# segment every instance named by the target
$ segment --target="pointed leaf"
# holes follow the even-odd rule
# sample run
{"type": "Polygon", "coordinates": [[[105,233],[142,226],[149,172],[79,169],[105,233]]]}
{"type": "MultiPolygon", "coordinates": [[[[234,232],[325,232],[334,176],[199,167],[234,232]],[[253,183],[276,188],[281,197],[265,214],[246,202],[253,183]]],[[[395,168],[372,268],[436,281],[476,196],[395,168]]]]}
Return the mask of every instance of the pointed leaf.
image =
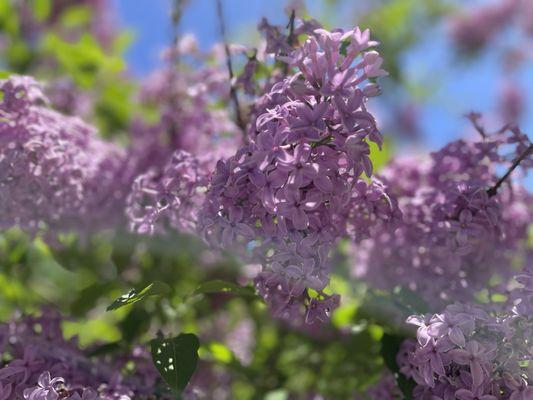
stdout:
{"type": "Polygon", "coordinates": [[[196,335],[188,333],[184,334],[183,333],[172,339],[155,339],[150,342],[153,363],[167,384],[175,391],[180,392],[184,390],[193,374],[197,366],[198,358],[199,341],[196,335]]]}
{"type": "Polygon", "coordinates": [[[155,281],[140,291],[134,290],[136,289],[131,289],[128,293],[121,296],[114,301],[111,305],[107,307],[107,311],[115,310],[124,306],[138,302],[149,296],[158,296],[168,294],[170,291],[170,287],[166,284],[162,282],[155,281]]]}

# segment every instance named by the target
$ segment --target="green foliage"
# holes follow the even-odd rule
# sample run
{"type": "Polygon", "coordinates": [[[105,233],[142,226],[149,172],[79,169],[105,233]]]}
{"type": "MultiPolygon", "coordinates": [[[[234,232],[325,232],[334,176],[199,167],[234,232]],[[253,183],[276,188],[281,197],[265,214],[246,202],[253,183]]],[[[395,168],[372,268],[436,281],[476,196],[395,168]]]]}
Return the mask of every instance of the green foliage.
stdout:
{"type": "Polygon", "coordinates": [[[254,289],[250,287],[244,287],[230,282],[226,282],[221,280],[215,280],[202,283],[194,290],[193,295],[204,294],[222,293],[235,295],[238,296],[245,296],[252,297],[256,296],[254,289]]]}
{"type": "Polygon", "coordinates": [[[198,357],[199,341],[196,335],[188,333],[183,333],[172,339],[155,339],[150,342],[152,358],[155,366],[165,381],[171,388],[177,392],[183,391],[195,371],[198,361],[198,357]]]}
{"type": "Polygon", "coordinates": [[[387,367],[394,375],[397,383],[404,396],[404,400],[411,400],[413,390],[416,384],[413,380],[407,378],[399,372],[399,368],[396,362],[396,356],[399,352],[400,347],[402,343],[407,337],[395,335],[385,333],[382,338],[381,343],[381,354],[387,367]]]}
{"type": "Polygon", "coordinates": [[[58,61],[60,68],[64,69],[68,75],[72,77],[75,83],[79,85],[82,89],[87,89],[92,87],[96,84],[97,76],[104,74],[116,74],[124,70],[124,62],[120,57],[106,55],[100,46],[92,36],[84,33],[76,43],[71,43],[64,40],[58,36],[50,33],[45,36],[43,42],[43,49],[58,61]]]}
{"type": "Polygon", "coordinates": [[[53,0],[34,0],[30,2],[33,13],[34,16],[37,21],[42,22],[46,20],[49,16],[51,11],[51,5],[52,7],[51,1],[53,0]]]}
{"type": "Polygon", "coordinates": [[[379,6],[373,7],[369,13],[362,17],[361,22],[362,26],[371,28],[373,34],[380,42],[380,50],[384,55],[385,69],[390,73],[392,78],[399,80],[403,79],[399,65],[401,53],[417,42],[423,36],[422,32],[430,27],[439,18],[451,11],[450,4],[447,0],[391,0],[383,2],[379,6]]]}
{"type": "Polygon", "coordinates": [[[168,294],[170,291],[170,287],[165,283],[156,281],[150,284],[143,289],[139,291],[132,289],[127,293],[121,296],[115,300],[112,304],[108,306],[106,310],[109,311],[116,310],[124,306],[136,303],[143,300],[147,297],[152,296],[160,296],[168,294]]]}
{"type": "Polygon", "coordinates": [[[398,331],[398,325],[403,325],[402,322],[409,316],[415,314],[423,314],[428,312],[428,307],[422,299],[415,293],[407,288],[397,287],[392,293],[377,291],[369,291],[365,296],[357,314],[357,319],[371,321],[392,331],[398,331]]]}

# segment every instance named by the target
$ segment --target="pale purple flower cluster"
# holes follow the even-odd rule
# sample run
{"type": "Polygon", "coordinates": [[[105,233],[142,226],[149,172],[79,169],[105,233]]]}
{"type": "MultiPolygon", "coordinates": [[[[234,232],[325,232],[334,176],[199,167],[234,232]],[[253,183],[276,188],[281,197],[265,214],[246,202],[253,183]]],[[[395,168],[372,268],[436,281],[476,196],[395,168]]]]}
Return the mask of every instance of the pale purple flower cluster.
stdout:
{"type": "MultiPolygon", "coordinates": [[[[476,142],[455,141],[433,154],[430,160],[398,159],[385,168],[381,177],[391,195],[397,199],[404,218],[395,231],[376,232],[370,238],[354,248],[356,260],[354,269],[357,276],[361,276],[375,288],[391,289],[397,286],[404,286],[416,292],[432,306],[438,307],[451,301],[470,301],[477,292],[487,287],[489,280],[497,276],[505,285],[514,274],[511,264],[525,265],[527,250],[526,242],[528,225],[532,217],[531,196],[522,186],[506,182],[492,196],[489,189],[497,182],[496,170],[501,171],[507,164],[506,160],[515,158],[517,152],[523,151],[529,141],[516,128],[511,131],[499,132],[476,142]],[[508,150],[510,146],[521,151],[513,152],[510,158],[503,157],[501,153],[508,150]]],[[[526,158],[523,165],[526,169],[531,161],[526,158]]]]}
{"type": "Polygon", "coordinates": [[[518,305],[512,310],[492,311],[488,305],[482,306],[455,304],[447,306],[443,313],[427,316],[411,316],[407,322],[418,326],[417,339],[404,342],[397,356],[397,362],[401,373],[412,379],[418,384],[413,393],[413,399],[452,400],[527,400],[533,398],[533,389],[530,379],[532,371],[531,339],[533,335],[533,323],[531,310],[526,304],[531,298],[531,286],[532,276],[530,270],[516,278],[523,283],[524,287],[516,290],[516,294],[512,296],[518,305]]]}
{"type": "MultiPolygon", "coordinates": [[[[396,204],[385,192],[385,187],[377,181],[368,184],[360,177],[364,173],[369,178],[373,172],[368,140],[381,144],[381,138],[374,119],[365,106],[367,99],[380,93],[376,83],[364,83],[369,79],[384,75],[378,53],[369,49],[377,43],[370,41],[369,30],[362,32],[357,28],[347,32],[318,29],[299,47],[282,57],[297,72],[272,86],[271,90],[257,101],[254,107],[255,117],[250,123],[248,132],[249,142],[228,159],[219,161],[212,178],[202,216],[202,234],[208,243],[236,251],[244,257],[262,265],[264,269],[256,279],[256,285],[260,293],[279,315],[297,315],[307,287],[320,293],[328,283],[329,252],[338,237],[349,235],[357,241],[368,235],[370,230],[391,225],[399,216],[396,204]]],[[[335,300],[326,296],[321,300],[334,307],[335,300]]]]}
{"type": "Polygon", "coordinates": [[[118,200],[124,196],[122,181],[126,172],[123,168],[126,162],[125,152],[113,144],[102,141],[93,129],[76,118],[66,117],[44,106],[46,100],[38,84],[29,77],[13,76],[0,82],[0,87],[3,97],[0,107],[0,228],[5,229],[15,225],[33,234],[45,229],[54,233],[77,229],[81,231],[117,220],[111,216],[122,213],[118,200]]]}
{"type": "MultiPolygon", "coordinates": [[[[202,206],[203,196],[202,188],[207,186],[209,176],[217,161],[231,155],[240,144],[237,128],[224,108],[214,108],[215,101],[226,101],[229,88],[227,76],[217,67],[203,67],[192,71],[189,66],[184,63],[177,69],[173,66],[156,72],[145,81],[140,93],[140,102],[146,106],[157,107],[162,116],[156,123],[149,123],[140,119],[135,120],[131,129],[131,143],[128,150],[131,159],[135,160],[136,178],[127,201],[126,211],[132,230],[141,233],[163,232],[169,228],[192,232],[196,230],[197,215],[202,206]]],[[[193,57],[206,61],[208,56],[198,53],[192,37],[186,36],[172,50],[178,58],[193,57]]]]}
{"type": "MultiPolygon", "coordinates": [[[[479,50],[497,41],[501,38],[506,41],[505,29],[513,27],[518,28],[518,38],[522,30],[525,41],[524,45],[527,48],[529,40],[533,35],[533,7],[530,0],[500,0],[498,1],[493,1],[471,7],[465,10],[461,10],[450,18],[450,34],[456,46],[462,51],[471,52],[479,50]]],[[[514,46],[517,40],[514,40],[514,46]]]]}
{"type": "MultiPolygon", "coordinates": [[[[475,7],[453,17],[451,21],[451,33],[454,41],[459,48],[465,51],[475,51],[483,47],[499,32],[507,25],[511,22],[513,18],[520,9],[522,0],[500,0],[502,1],[492,2],[488,4],[475,7]]],[[[523,3],[529,2],[527,0],[523,3]]]]}
{"type": "Polygon", "coordinates": [[[513,313],[521,317],[529,320],[533,319],[533,266],[530,256],[529,265],[525,268],[523,272],[515,277],[516,281],[521,285],[515,288],[510,292],[509,299],[513,306],[513,313]]]}
{"type": "MultiPolygon", "coordinates": [[[[90,348],[84,351],[79,348],[75,338],[64,340],[61,329],[62,317],[56,312],[46,310],[39,316],[28,316],[0,325],[0,360],[9,360],[0,362],[0,400],[57,400],[61,399],[78,400],[113,400],[148,399],[154,392],[164,387],[147,351],[139,347],[134,348],[131,354],[114,356],[111,363],[107,357],[89,357],[90,348]],[[134,369],[124,375],[124,368],[127,364],[134,365],[134,369]]],[[[167,392],[162,398],[171,398],[167,392]]]]}
{"type": "MultiPolygon", "coordinates": [[[[139,102],[147,107],[152,107],[158,110],[160,117],[154,124],[136,117],[131,128],[131,138],[130,153],[138,162],[138,171],[145,172],[151,167],[163,168],[170,160],[174,151],[183,150],[203,158],[209,157],[213,166],[218,159],[231,155],[240,144],[237,129],[226,108],[217,107],[216,103],[226,101],[229,88],[228,79],[221,68],[213,66],[199,68],[195,65],[184,64],[170,67],[155,72],[144,81],[139,94],[139,102]]],[[[208,62],[207,54],[199,61],[208,62]]],[[[184,58],[186,54],[180,53],[180,57],[184,58]]]]}
{"type": "Polygon", "coordinates": [[[131,230],[143,234],[147,233],[152,234],[158,230],[165,232],[171,229],[191,233],[196,231],[196,224],[204,195],[199,190],[208,185],[207,170],[195,157],[184,151],[176,151],[162,172],[152,169],[136,178],[133,184],[132,190],[127,200],[126,214],[128,215],[131,230]]]}

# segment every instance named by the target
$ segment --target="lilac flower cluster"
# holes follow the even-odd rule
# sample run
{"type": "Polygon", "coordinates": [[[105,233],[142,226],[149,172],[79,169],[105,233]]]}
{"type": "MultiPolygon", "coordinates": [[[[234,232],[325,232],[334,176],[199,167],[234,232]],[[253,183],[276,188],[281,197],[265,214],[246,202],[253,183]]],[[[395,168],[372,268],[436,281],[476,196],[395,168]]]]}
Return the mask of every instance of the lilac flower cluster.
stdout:
{"type": "Polygon", "coordinates": [[[166,167],[158,174],[154,168],[147,173],[139,175],[135,180],[127,201],[126,213],[129,219],[131,230],[144,234],[153,234],[156,229],[168,231],[172,229],[190,233],[195,232],[198,215],[203,197],[199,189],[207,186],[207,169],[194,157],[184,151],[176,151],[166,167]]]}
{"type": "Polygon", "coordinates": [[[83,233],[105,228],[116,228],[123,225],[125,208],[134,230],[153,232],[163,208],[167,211],[180,205],[179,217],[173,216],[173,225],[191,231],[195,214],[201,207],[198,196],[193,196],[193,184],[206,186],[208,174],[218,159],[230,154],[237,145],[235,126],[223,109],[213,109],[214,96],[227,90],[227,80],[218,67],[208,67],[188,74],[165,70],[147,81],[141,91],[140,100],[146,107],[155,106],[161,109],[161,118],[157,123],[149,124],[140,119],[133,121],[127,147],[122,147],[100,139],[95,130],[78,119],[65,116],[48,108],[48,100],[42,93],[41,86],[28,77],[11,76],[8,80],[0,82],[3,99],[0,105],[1,120],[0,179],[0,227],[4,229],[16,226],[32,234],[44,232],[51,243],[58,233],[72,231],[83,233]],[[165,203],[173,195],[177,196],[170,205],[165,203]],[[186,168],[190,173],[182,176],[186,168]]]}
{"type": "Polygon", "coordinates": [[[528,14],[522,14],[522,10],[527,10],[529,1],[515,0],[503,0],[501,1],[479,6],[471,9],[454,17],[451,21],[451,32],[453,40],[459,48],[465,51],[475,51],[483,47],[499,32],[507,25],[519,14],[526,24],[528,14]]]}
{"type": "Polygon", "coordinates": [[[36,82],[27,77],[12,76],[9,80],[0,81],[0,89],[3,95],[0,110],[0,228],[5,229],[15,225],[33,234],[46,228],[55,233],[76,229],[81,231],[113,221],[112,215],[121,215],[120,204],[115,201],[123,196],[121,181],[128,181],[123,168],[126,161],[125,152],[115,145],[102,141],[93,129],[76,118],[66,117],[45,107],[46,100],[36,82]]]}
{"type": "MultiPolygon", "coordinates": [[[[358,241],[372,230],[392,225],[398,217],[397,205],[387,194],[383,185],[378,182],[367,183],[360,177],[364,172],[368,178],[373,172],[368,140],[381,144],[381,138],[374,119],[366,107],[367,99],[380,93],[377,85],[366,80],[385,75],[378,52],[369,49],[375,45],[368,30],[363,32],[357,28],[347,32],[316,29],[303,45],[294,49],[285,48],[287,56],[281,56],[296,72],[273,85],[269,92],[257,100],[254,106],[254,118],[249,125],[248,133],[249,143],[239,149],[233,157],[219,161],[211,181],[201,219],[202,234],[208,243],[235,251],[245,258],[263,266],[263,270],[256,279],[256,288],[278,315],[289,317],[300,314],[301,299],[306,297],[306,289],[310,288],[320,293],[328,283],[329,253],[337,238],[348,235],[358,241]]],[[[315,320],[313,313],[323,309],[327,315],[338,301],[337,297],[323,296],[325,307],[307,299],[310,318],[315,320]]]]}
{"type": "Polygon", "coordinates": [[[412,379],[418,384],[413,393],[414,399],[504,400],[525,400],[533,398],[533,389],[530,379],[532,371],[531,339],[533,335],[533,323],[531,310],[527,304],[531,301],[533,276],[528,269],[517,279],[525,285],[512,291],[507,310],[494,312],[488,305],[482,306],[455,304],[447,306],[442,313],[431,316],[411,316],[407,322],[418,326],[417,339],[404,342],[396,359],[401,373],[412,379]]]}
{"type": "MultiPolygon", "coordinates": [[[[127,201],[126,213],[132,230],[139,233],[163,232],[167,228],[177,229],[191,233],[196,230],[197,215],[203,203],[202,189],[207,186],[209,176],[219,159],[228,157],[240,144],[237,128],[224,108],[214,109],[215,101],[227,101],[228,79],[219,67],[205,67],[191,72],[183,62],[178,69],[173,65],[155,73],[147,79],[140,91],[140,102],[146,106],[157,107],[162,117],[155,123],[149,123],[139,119],[134,120],[131,131],[131,143],[128,150],[130,158],[135,160],[137,175],[127,201]],[[170,220],[170,225],[164,222],[163,214],[170,220]]],[[[194,37],[186,36],[174,48],[168,51],[166,57],[174,56],[179,58],[192,57],[207,61],[209,55],[199,54],[194,37]]]]}
{"type": "MultiPolygon", "coordinates": [[[[496,171],[523,152],[529,145],[528,139],[517,128],[489,135],[482,131],[485,137],[478,141],[468,142],[461,140],[453,142],[431,155],[431,160],[397,159],[384,169],[381,177],[391,194],[396,197],[404,218],[394,232],[377,232],[369,239],[354,248],[356,259],[355,274],[365,278],[374,288],[391,289],[398,285],[406,287],[418,293],[432,306],[437,308],[451,301],[471,301],[476,292],[486,288],[490,279],[496,277],[505,285],[514,274],[512,265],[525,265],[528,250],[526,244],[528,224],[531,219],[531,196],[522,186],[506,182],[494,192],[493,187],[497,181],[496,171]],[[510,146],[516,149],[509,158],[502,155],[510,146]]],[[[526,157],[521,167],[528,168],[532,159],[526,157]]],[[[495,287],[489,290],[499,290],[495,287]]]]}
{"type": "Polygon", "coordinates": [[[145,107],[157,109],[161,117],[153,124],[140,118],[135,119],[131,128],[131,156],[138,160],[140,171],[144,172],[153,167],[163,168],[170,160],[175,151],[182,150],[203,158],[209,157],[213,167],[218,159],[231,155],[240,143],[237,128],[232,121],[226,108],[215,104],[227,102],[229,89],[228,78],[220,66],[221,62],[214,54],[202,54],[197,51],[194,37],[186,36],[172,49],[168,50],[163,59],[171,65],[155,72],[143,82],[139,95],[139,102],[145,107]],[[168,58],[176,57],[181,61],[176,65],[168,58]],[[214,65],[204,66],[209,63],[214,65]]]}
{"type": "MultiPolygon", "coordinates": [[[[86,353],[79,348],[75,338],[64,340],[61,329],[62,317],[56,312],[46,310],[39,316],[28,316],[0,325],[0,360],[10,360],[6,362],[0,361],[0,400],[57,400],[61,399],[82,400],[148,399],[156,390],[160,391],[163,386],[158,373],[153,366],[148,352],[144,348],[136,347],[131,354],[115,357],[111,363],[106,357],[89,358],[86,353]],[[135,365],[133,369],[127,365],[135,365]]],[[[162,394],[162,399],[169,398],[170,394],[162,394]]]]}

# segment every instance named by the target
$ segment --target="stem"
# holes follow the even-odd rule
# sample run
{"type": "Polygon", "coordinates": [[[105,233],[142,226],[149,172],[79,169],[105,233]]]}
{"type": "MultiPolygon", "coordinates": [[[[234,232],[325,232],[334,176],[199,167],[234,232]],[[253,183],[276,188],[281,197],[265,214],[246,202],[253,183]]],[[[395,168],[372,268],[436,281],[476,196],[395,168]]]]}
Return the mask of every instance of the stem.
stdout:
{"type": "MultiPolygon", "coordinates": [[[[183,13],[183,9],[186,0],[173,0],[172,3],[171,15],[172,23],[172,40],[170,52],[170,56],[168,62],[168,76],[170,91],[170,96],[169,101],[172,111],[176,110],[179,106],[179,100],[177,94],[174,89],[177,79],[177,68],[179,67],[180,55],[178,51],[179,36],[179,24],[183,13]]],[[[171,119],[169,132],[171,141],[175,145],[175,141],[180,139],[178,137],[179,128],[176,124],[173,119],[171,119]]]]}
{"type": "MultiPolygon", "coordinates": [[[[287,38],[287,42],[290,47],[292,48],[294,40],[294,33],[295,15],[295,11],[296,10],[292,9],[291,13],[287,27],[289,30],[289,34],[287,38]]],[[[283,71],[285,76],[288,74],[289,67],[288,63],[284,63],[283,67],[283,71]]]]}
{"type": "Polygon", "coordinates": [[[473,112],[470,113],[465,115],[467,119],[469,119],[475,129],[480,135],[482,139],[486,139],[486,133],[483,127],[479,124],[478,120],[481,118],[481,114],[473,112]]]}
{"type": "Polygon", "coordinates": [[[233,103],[235,110],[236,123],[242,131],[244,140],[246,141],[246,127],[243,119],[241,113],[237,92],[233,82],[234,75],[229,45],[227,41],[226,28],[224,17],[223,15],[222,2],[221,0],[217,0],[217,15],[219,20],[220,28],[220,33],[223,41],[226,59],[226,63],[228,71],[230,84],[230,97],[233,103]]]}
{"type": "Polygon", "coordinates": [[[526,149],[512,164],[505,174],[498,180],[494,186],[487,190],[487,194],[492,197],[496,195],[499,188],[508,177],[521,162],[523,160],[530,154],[533,149],[533,144],[529,144],[529,145],[526,149]]]}

